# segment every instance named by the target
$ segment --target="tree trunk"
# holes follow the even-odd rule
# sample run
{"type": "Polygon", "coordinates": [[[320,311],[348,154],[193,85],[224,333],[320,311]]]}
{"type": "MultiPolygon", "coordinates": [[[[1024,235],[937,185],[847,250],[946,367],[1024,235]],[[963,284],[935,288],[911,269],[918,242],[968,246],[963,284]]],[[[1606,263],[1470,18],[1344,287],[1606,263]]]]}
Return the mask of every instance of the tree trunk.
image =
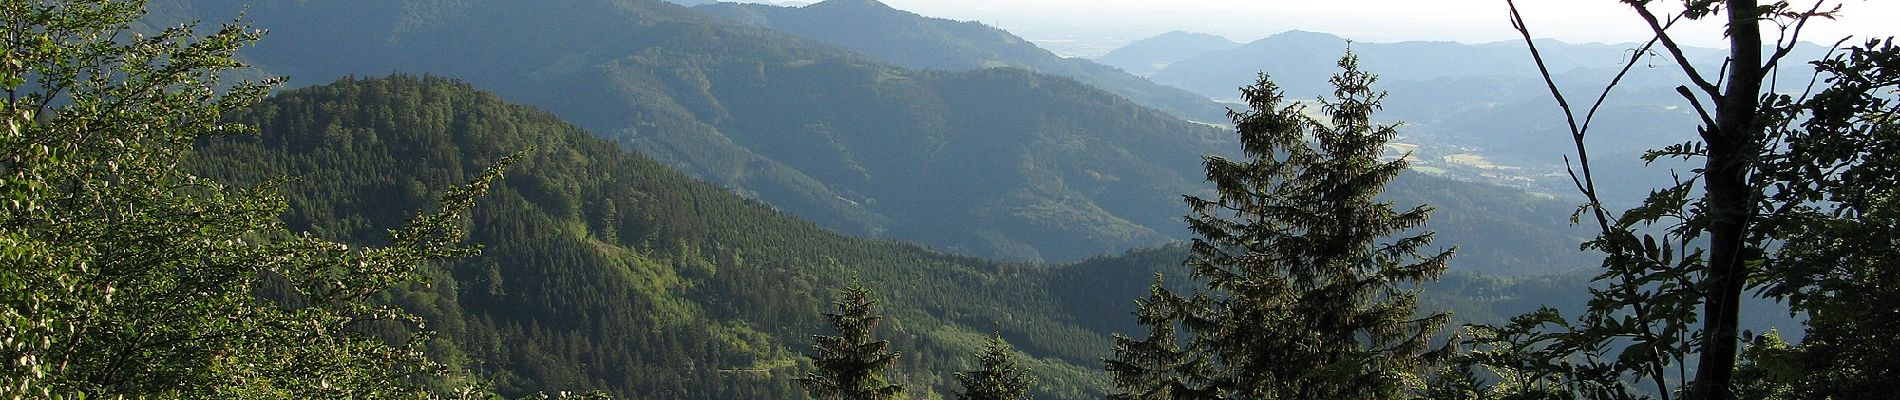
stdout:
{"type": "Polygon", "coordinates": [[[1704,279],[1703,340],[1700,344],[1697,370],[1692,389],[1691,399],[1733,400],[1732,377],[1738,349],[1738,321],[1741,297],[1748,276],[1747,259],[1750,254],[1744,239],[1753,203],[1747,181],[1762,128],[1756,117],[1760,101],[1760,92],[1765,74],[1762,67],[1762,43],[1757,0],[1726,0],[1731,53],[1721,97],[1716,99],[1716,125],[1701,132],[1709,147],[1705,166],[1706,206],[1711,218],[1708,228],[1710,243],[1708,271],[1704,279]]]}

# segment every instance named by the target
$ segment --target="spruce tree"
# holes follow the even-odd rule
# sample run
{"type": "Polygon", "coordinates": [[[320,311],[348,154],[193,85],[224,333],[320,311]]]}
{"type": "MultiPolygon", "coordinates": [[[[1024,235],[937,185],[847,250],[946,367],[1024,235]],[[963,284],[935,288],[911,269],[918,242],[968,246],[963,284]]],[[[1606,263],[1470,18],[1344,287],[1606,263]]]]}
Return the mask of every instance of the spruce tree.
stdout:
{"type": "Polygon", "coordinates": [[[1015,350],[998,334],[993,334],[983,348],[978,360],[980,367],[975,370],[960,372],[953,374],[964,389],[956,398],[964,400],[1013,400],[1030,399],[1029,392],[1036,382],[1033,377],[1028,376],[1028,370],[1018,364],[1015,350]]]}
{"type": "Polygon", "coordinates": [[[809,355],[817,370],[798,380],[813,398],[847,400],[878,400],[898,398],[904,390],[903,385],[892,382],[888,375],[896,364],[899,353],[890,350],[890,341],[875,338],[873,334],[883,317],[875,312],[876,302],[860,281],[854,279],[850,285],[839,292],[840,299],[833,303],[837,308],[836,313],[826,313],[825,317],[838,335],[814,335],[814,354],[809,355]]]}
{"type": "Polygon", "coordinates": [[[1114,358],[1106,360],[1106,367],[1114,386],[1108,398],[1112,400],[1129,400],[1191,398],[1197,397],[1186,380],[1193,379],[1205,380],[1199,368],[1186,362],[1189,358],[1180,347],[1176,329],[1177,317],[1184,301],[1179,296],[1164,288],[1158,273],[1156,281],[1150,288],[1150,294],[1146,299],[1138,300],[1136,315],[1138,323],[1151,329],[1146,339],[1134,339],[1117,333],[1114,337],[1114,358]]]}
{"type": "Polygon", "coordinates": [[[1154,335],[1146,342],[1123,340],[1110,364],[1123,398],[1384,399],[1400,397],[1409,390],[1426,362],[1428,339],[1449,319],[1445,313],[1416,316],[1416,284],[1441,275],[1452,252],[1421,253],[1433,238],[1431,232],[1386,240],[1424,225],[1431,209],[1423,205],[1401,211],[1375,198],[1407,165],[1403,158],[1382,161],[1384,144],[1395,136],[1394,126],[1369,122],[1384,95],[1371,88],[1377,77],[1358,69],[1357,58],[1349,52],[1340,61],[1332,98],[1318,101],[1328,122],[1307,115],[1305,106],[1286,103],[1276,85],[1263,73],[1256,84],[1241,89],[1251,109],[1230,113],[1246,156],[1242,161],[1211,156],[1206,159],[1207,176],[1219,195],[1216,199],[1184,196],[1192,211],[1186,220],[1197,235],[1188,264],[1205,291],[1184,297],[1159,288],[1144,305],[1142,322],[1159,333],[1181,328],[1183,347],[1171,354],[1171,335],[1154,335]]]}

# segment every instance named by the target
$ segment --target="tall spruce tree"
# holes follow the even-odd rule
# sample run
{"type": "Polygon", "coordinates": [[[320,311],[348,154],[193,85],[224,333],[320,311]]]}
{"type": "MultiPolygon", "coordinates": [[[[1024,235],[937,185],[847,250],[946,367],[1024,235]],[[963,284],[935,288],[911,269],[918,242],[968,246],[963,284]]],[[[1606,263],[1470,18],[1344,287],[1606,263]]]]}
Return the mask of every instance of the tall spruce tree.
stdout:
{"type": "Polygon", "coordinates": [[[1028,369],[1019,365],[1015,350],[999,334],[993,334],[982,349],[978,359],[979,369],[954,373],[955,378],[964,389],[956,397],[962,400],[1017,400],[1030,399],[1029,392],[1036,382],[1034,378],[1028,375],[1028,369]]]}
{"type": "Polygon", "coordinates": [[[877,339],[873,335],[883,317],[876,312],[876,301],[871,298],[870,291],[854,278],[850,285],[839,292],[839,300],[833,303],[837,308],[836,313],[826,313],[825,317],[838,335],[814,335],[814,353],[809,356],[818,370],[798,380],[814,398],[846,400],[878,400],[898,398],[904,391],[902,384],[891,382],[889,375],[896,363],[900,353],[889,350],[890,341],[877,339]]]}
{"type": "Polygon", "coordinates": [[[1369,122],[1384,95],[1371,89],[1377,77],[1358,69],[1357,57],[1349,52],[1340,61],[1332,98],[1318,102],[1330,121],[1316,120],[1301,104],[1286,104],[1278,87],[1262,74],[1257,83],[1241,90],[1251,109],[1231,113],[1247,159],[1206,158],[1207,175],[1220,196],[1214,200],[1184,196],[1193,211],[1186,219],[1197,235],[1188,264],[1196,277],[1205,280],[1205,292],[1183,297],[1159,288],[1143,305],[1142,322],[1160,333],[1182,328],[1184,347],[1172,355],[1170,335],[1156,334],[1147,343],[1123,338],[1110,365],[1121,398],[1380,399],[1401,397],[1417,382],[1417,372],[1426,365],[1428,340],[1449,318],[1444,312],[1417,316],[1415,283],[1435,278],[1445,270],[1452,251],[1421,254],[1432,238],[1431,232],[1386,240],[1424,225],[1431,209],[1423,205],[1400,211],[1375,198],[1387,183],[1408,166],[1403,159],[1382,160],[1384,144],[1395,135],[1394,126],[1369,122]]]}

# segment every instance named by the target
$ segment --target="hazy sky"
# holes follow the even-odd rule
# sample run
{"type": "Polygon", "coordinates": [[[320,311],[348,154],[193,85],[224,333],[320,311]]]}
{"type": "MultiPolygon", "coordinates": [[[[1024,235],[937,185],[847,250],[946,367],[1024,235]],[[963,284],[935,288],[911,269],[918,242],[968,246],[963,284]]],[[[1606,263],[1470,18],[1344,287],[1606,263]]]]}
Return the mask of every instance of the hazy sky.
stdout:
{"type": "MultiPolygon", "coordinates": [[[[975,20],[1002,27],[1059,52],[1075,55],[1104,52],[1131,41],[1176,29],[1219,34],[1242,43],[1291,29],[1327,32],[1365,41],[1430,40],[1483,42],[1514,39],[1516,34],[1510,29],[1504,0],[882,0],[889,5],[928,16],[962,20],[975,20]]],[[[1641,21],[1618,0],[1519,0],[1535,35],[1573,42],[1625,42],[1646,39],[1641,21]]],[[[1900,0],[1828,0],[1843,5],[1843,19],[1821,22],[1803,37],[1828,42],[1847,34],[1888,36],[1900,35],[1900,0]]],[[[1716,25],[1703,24],[1681,36],[1686,43],[1712,46],[1721,40],[1716,25]]],[[[1658,0],[1658,4],[1679,3],[1673,0],[1658,0]]]]}

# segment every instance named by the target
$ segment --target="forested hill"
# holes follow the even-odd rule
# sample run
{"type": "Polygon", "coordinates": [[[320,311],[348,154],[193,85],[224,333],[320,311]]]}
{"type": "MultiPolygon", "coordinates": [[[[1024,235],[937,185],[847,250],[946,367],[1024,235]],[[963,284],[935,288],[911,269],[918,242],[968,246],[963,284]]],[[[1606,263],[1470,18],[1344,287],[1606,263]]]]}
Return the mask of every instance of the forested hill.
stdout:
{"type": "Polygon", "coordinates": [[[199,171],[216,179],[255,183],[278,176],[293,208],[285,217],[291,229],[356,242],[384,237],[383,230],[434,201],[430,189],[461,182],[509,153],[529,152],[478,204],[469,223],[473,240],[486,248],[480,256],[440,266],[431,284],[397,296],[396,301],[425,316],[446,341],[438,350],[453,366],[493,379],[504,394],[518,395],[536,391],[603,389],[621,399],[750,399],[802,397],[792,380],[808,369],[809,335],[825,331],[819,313],[830,305],[832,291],[858,275],[874,290],[889,315],[881,332],[901,351],[902,378],[918,393],[947,394],[949,372],[963,368],[992,329],[1039,358],[1031,362],[1042,383],[1038,398],[1099,398],[1103,387],[1096,363],[1110,346],[1106,334],[1080,328],[1043,287],[1043,275],[1024,266],[945,255],[912,245],[836,234],[688,177],[554,118],[446,79],[400,76],[382,79],[353,79],[281,93],[237,118],[260,127],[261,136],[211,139],[199,145],[199,171]]]}
{"type": "MultiPolygon", "coordinates": [[[[947,252],[1013,260],[1067,261],[1187,238],[1180,195],[1205,191],[1201,156],[1239,152],[1230,132],[1181,120],[1070,79],[1007,68],[957,72],[905,70],[836,47],[712,17],[672,4],[648,0],[290,2],[243,0],[169,0],[162,14],[216,22],[240,14],[272,34],[241,55],[296,82],[317,83],[352,74],[379,75],[395,71],[449,76],[548,111],[675,168],[841,233],[919,242],[947,252]]],[[[1570,205],[1461,182],[1415,176],[1397,184],[1390,192],[1432,195],[1394,198],[1395,203],[1439,205],[1440,243],[1464,248],[1455,268],[1506,273],[1539,273],[1594,264],[1570,251],[1580,239],[1559,213],[1527,214],[1528,209],[1564,209],[1570,205]]]]}
{"type": "Polygon", "coordinates": [[[1162,110],[1190,120],[1223,124],[1227,123],[1225,107],[1205,97],[1185,90],[1158,84],[1115,68],[1083,59],[1061,57],[1009,32],[974,21],[956,21],[928,17],[893,8],[876,0],[830,0],[801,7],[784,7],[760,4],[722,2],[693,7],[698,11],[846,47],[907,68],[953,70],[1011,67],[1068,77],[1147,106],[1162,110]]]}
{"type": "Polygon", "coordinates": [[[175,19],[224,20],[242,14],[246,21],[271,30],[269,37],[242,54],[251,62],[305,85],[349,75],[379,75],[397,71],[450,76],[546,110],[676,168],[844,233],[909,240],[960,253],[1020,260],[1069,260],[1167,241],[1183,232],[1174,223],[1183,210],[1177,198],[1198,178],[1198,158],[1227,138],[1219,129],[1183,121],[1065,78],[1007,69],[960,72],[913,71],[883,64],[848,50],[718,18],[654,0],[288,2],[243,0],[170,0],[160,12],[175,19]]]}
{"type": "MultiPolygon", "coordinates": [[[[820,318],[836,289],[857,276],[874,290],[888,316],[880,332],[901,352],[900,376],[918,393],[948,394],[951,372],[967,368],[988,332],[996,331],[1034,358],[1028,362],[1039,380],[1037,399],[1100,398],[1108,384],[1098,365],[1111,347],[1109,334],[1131,328],[1133,301],[1159,271],[1179,285],[1185,252],[1174,246],[1048,268],[950,255],[905,243],[840,235],[680,173],[543,113],[445,78],[397,76],[344,81],[282,92],[236,118],[261,129],[260,136],[207,139],[198,146],[196,170],[210,178],[241,184],[275,182],[292,203],[284,218],[289,228],[347,242],[371,242],[435,199],[431,190],[464,181],[507,154],[528,152],[478,204],[467,226],[482,255],[429,268],[433,283],[392,296],[393,301],[428,318],[442,338],[435,351],[453,367],[493,380],[503,394],[600,389],[621,398],[666,399],[797,398],[803,394],[792,380],[811,368],[805,358],[811,335],[827,330],[820,318]]],[[[1456,273],[1430,303],[1487,323],[1548,298],[1552,282],[1577,282],[1563,278],[1490,278],[1456,273]]],[[[1410,193],[1409,197],[1440,198],[1450,194],[1410,193]]]]}
{"type": "Polygon", "coordinates": [[[1141,76],[1149,76],[1175,62],[1211,52],[1239,47],[1241,44],[1217,35],[1179,31],[1174,31],[1131,42],[1111,52],[1095,58],[1095,62],[1119,68],[1141,76]]]}

